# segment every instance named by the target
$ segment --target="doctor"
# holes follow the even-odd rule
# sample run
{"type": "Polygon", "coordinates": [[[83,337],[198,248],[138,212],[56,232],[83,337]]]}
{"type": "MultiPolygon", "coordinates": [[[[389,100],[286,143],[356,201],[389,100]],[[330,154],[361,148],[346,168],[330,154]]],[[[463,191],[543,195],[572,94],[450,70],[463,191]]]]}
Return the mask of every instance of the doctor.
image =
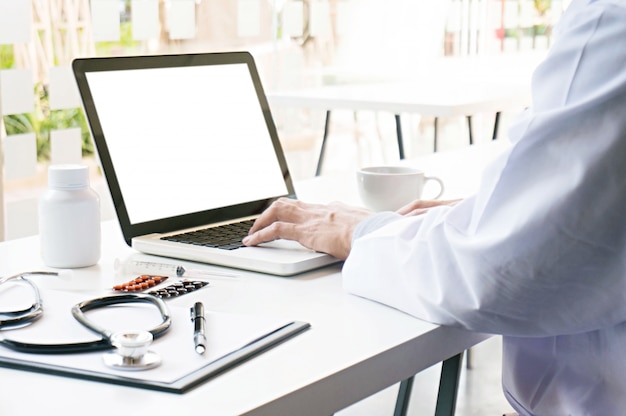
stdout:
{"type": "Polygon", "coordinates": [[[250,246],[278,238],[294,239],[311,248],[346,259],[343,271],[344,287],[352,293],[378,301],[434,323],[503,335],[503,390],[512,407],[522,415],[624,415],[626,401],[626,0],[574,0],[559,22],[557,38],[545,62],[537,68],[532,81],[532,105],[510,129],[511,149],[488,168],[477,195],[459,202],[417,201],[399,211],[376,214],[336,204],[323,206],[279,199],[258,219],[244,243],[250,246]]]}

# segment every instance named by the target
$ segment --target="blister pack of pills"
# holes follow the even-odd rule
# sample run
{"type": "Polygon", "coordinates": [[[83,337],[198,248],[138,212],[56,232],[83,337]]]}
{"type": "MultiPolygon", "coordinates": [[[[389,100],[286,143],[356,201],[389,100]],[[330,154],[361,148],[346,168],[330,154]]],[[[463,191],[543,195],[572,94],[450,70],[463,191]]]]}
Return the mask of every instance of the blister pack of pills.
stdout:
{"type": "Polygon", "coordinates": [[[148,293],[163,299],[178,297],[188,293],[192,292],[208,285],[207,281],[185,279],[173,283],[167,286],[157,287],[169,277],[166,276],[142,275],[125,283],[120,284],[113,287],[114,291],[129,292],[142,292],[150,290],[148,293]]]}
{"type": "Polygon", "coordinates": [[[178,282],[174,283],[162,288],[158,288],[153,290],[148,293],[153,295],[164,299],[181,296],[199,289],[209,284],[207,281],[201,281],[183,280],[178,282]]]}

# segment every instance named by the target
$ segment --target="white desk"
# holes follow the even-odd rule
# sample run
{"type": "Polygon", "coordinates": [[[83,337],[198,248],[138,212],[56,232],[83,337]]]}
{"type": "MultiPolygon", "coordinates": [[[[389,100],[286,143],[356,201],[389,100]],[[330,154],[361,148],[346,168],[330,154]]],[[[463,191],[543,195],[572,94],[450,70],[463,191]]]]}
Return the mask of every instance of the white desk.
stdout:
{"type": "Polygon", "coordinates": [[[492,139],[497,138],[500,113],[507,110],[518,111],[530,105],[530,70],[511,73],[510,68],[502,66],[478,69],[473,65],[471,71],[468,66],[475,61],[451,60],[432,67],[427,73],[416,75],[415,80],[389,83],[338,85],[288,91],[276,91],[267,93],[270,106],[275,109],[280,107],[320,109],[326,111],[325,128],[316,171],[316,175],[320,175],[330,126],[331,111],[340,109],[356,111],[380,111],[389,112],[395,115],[397,140],[400,159],[405,158],[400,115],[404,113],[414,113],[434,117],[435,121],[434,151],[437,151],[437,118],[460,116],[468,118],[469,144],[473,144],[472,115],[480,113],[496,113],[492,139]]]}
{"type": "MultiPolygon", "coordinates": [[[[194,409],[217,415],[251,414],[258,415],[311,415],[330,414],[463,351],[487,337],[483,335],[428,324],[381,305],[346,294],[341,288],[339,267],[332,267],[294,278],[284,278],[241,272],[242,277],[234,280],[213,280],[211,287],[171,301],[185,306],[200,298],[212,310],[275,315],[310,322],[313,328],[182,396],[0,368],[0,414],[30,414],[99,415],[124,414],[150,415],[159,414],[191,414],[194,409]]],[[[107,288],[113,285],[113,259],[130,251],[123,246],[122,238],[113,223],[104,223],[104,255],[98,266],[76,271],[76,277],[94,283],[92,287],[107,288]]],[[[4,275],[43,268],[38,257],[38,237],[0,243],[0,273],[4,275]]],[[[39,283],[45,286],[44,279],[38,279],[39,283]]]]}
{"type": "Polygon", "coordinates": [[[268,92],[268,100],[271,106],[289,106],[327,110],[338,109],[384,111],[396,114],[413,113],[437,117],[465,116],[482,112],[495,112],[528,105],[530,97],[527,83],[499,82],[483,78],[470,80],[447,80],[443,82],[433,81],[365,84],[338,85],[289,91],[268,92]]]}
{"type": "MultiPolygon", "coordinates": [[[[203,300],[207,308],[219,311],[275,315],[311,323],[311,329],[183,395],[178,395],[49,375],[0,368],[0,415],[25,414],[102,415],[123,414],[150,415],[160,414],[263,415],[328,415],[468,349],[489,336],[429,324],[382,305],[347,294],[342,290],[340,268],[336,266],[291,278],[283,278],[246,272],[236,279],[215,279],[209,288],[172,300],[173,304],[190,305],[196,300],[203,300]]],[[[99,265],[74,271],[87,298],[110,287],[114,284],[113,260],[133,252],[124,243],[115,223],[103,223],[103,255],[99,265]]],[[[0,276],[30,270],[45,269],[39,258],[38,237],[33,237],[0,243],[0,276]]],[[[313,182],[303,183],[299,191],[302,199],[314,199],[319,190],[313,182]]],[[[59,285],[55,278],[37,278],[42,287],[59,285]]],[[[125,281],[124,277],[118,277],[117,282],[125,281]]]]}
{"type": "MultiPolygon", "coordinates": [[[[403,160],[396,164],[401,165],[406,165],[418,168],[430,176],[437,176],[443,180],[445,189],[441,199],[451,199],[462,198],[474,193],[478,188],[484,168],[510,145],[507,139],[498,139],[498,140],[486,142],[437,153],[431,153],[403,160]]],[[[361,205],[356,185],[356,174],[331,173],[311,178],[297,183],[297,190],[299,199],[308,200],[319,203],[328,203],[334,201],[340,201],[354,205],[361,205]],[[321,188],[326,191],[322,194],[316,191],[321,188]]],[[[422,198],[427,199],[438,191],[438,184],[427,183],[422,198]]]]}

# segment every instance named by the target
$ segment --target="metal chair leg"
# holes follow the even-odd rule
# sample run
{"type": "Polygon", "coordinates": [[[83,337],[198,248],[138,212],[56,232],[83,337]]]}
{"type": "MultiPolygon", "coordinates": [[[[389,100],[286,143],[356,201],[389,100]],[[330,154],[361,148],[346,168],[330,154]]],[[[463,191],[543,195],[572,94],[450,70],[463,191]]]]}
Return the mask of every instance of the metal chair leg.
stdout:
{"type": "Polygon", "coordinates": [[[315,176],[320,176],[321,172],[325,151],[327,140],[329,132],[329,128],[331,112],[330,110],[326,110],[325,122],[324,133],[322,142],[319,156],[315,176]]]}
{"type": "Polygon", "coordinates": [[[396,404],[394,412],[394,416],[406,416],[407,414],[410,398],[414,377],[413,376],[401,381],[399,389],[396,404]]]}
{"type": "MultiPolygon", "coordinates": [[[[461,368],[462,370],[463,352],[442,362],[441,374],[435,411],[435,416],[454,416],[455,411],[461,368]]],[[[401,381],[399,389],[396,404],[394,411],[394,416],[406,416],[407,414],[414,377],[413,376],[401,381]]]]}

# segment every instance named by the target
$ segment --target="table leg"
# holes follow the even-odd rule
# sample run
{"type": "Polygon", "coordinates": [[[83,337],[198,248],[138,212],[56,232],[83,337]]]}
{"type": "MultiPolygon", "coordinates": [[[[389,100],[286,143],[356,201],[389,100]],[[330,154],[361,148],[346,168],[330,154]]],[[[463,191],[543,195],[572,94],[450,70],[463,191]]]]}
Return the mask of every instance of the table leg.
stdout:
{"type": "Polygon", "coordinates": [[[437,152],[438,140],[438,117],[435,117],[434,120],[433,124],[434,138],[434,146],[433,148],[434,152],[437,152]]]}
{"type": "Polygon", "coordinates": [[[442,364],[441,376],[435,412],[435,416],[453,416],[456,408],[456,403],[463,353],[461,353],[444,361],[442,364]]]}
{"type": "Polygon", "coordinates": [[[472,120],[472,116],[468,114],[467,119],[469,135],[469,144],[472,145],[473,143],[473,137],[472,120]]]}
{"type": "Polygon", "coordinates": [[[405,158],[403,142],[403,138],[402,131],[400,115],[399,114],[395,114],[396,129],[398,146],[399,154],[399,156],[401,160],[405,158]]]}
{"type": "Polygon", "coordinates": [[[320,176],[325,152],[325,149],[329,132],[329,128],[331,112],[330,110],[326,110],[324,133],[322,142],[319,156],[315,176],[320,176]]]}
{"type": "Polygon", "coordinates": [[[499,122],[500,118],[501,112],[496,112],[495,116],[494,127],[493,133],[492,140],[496,140],[498,135],[499,122]]]}

